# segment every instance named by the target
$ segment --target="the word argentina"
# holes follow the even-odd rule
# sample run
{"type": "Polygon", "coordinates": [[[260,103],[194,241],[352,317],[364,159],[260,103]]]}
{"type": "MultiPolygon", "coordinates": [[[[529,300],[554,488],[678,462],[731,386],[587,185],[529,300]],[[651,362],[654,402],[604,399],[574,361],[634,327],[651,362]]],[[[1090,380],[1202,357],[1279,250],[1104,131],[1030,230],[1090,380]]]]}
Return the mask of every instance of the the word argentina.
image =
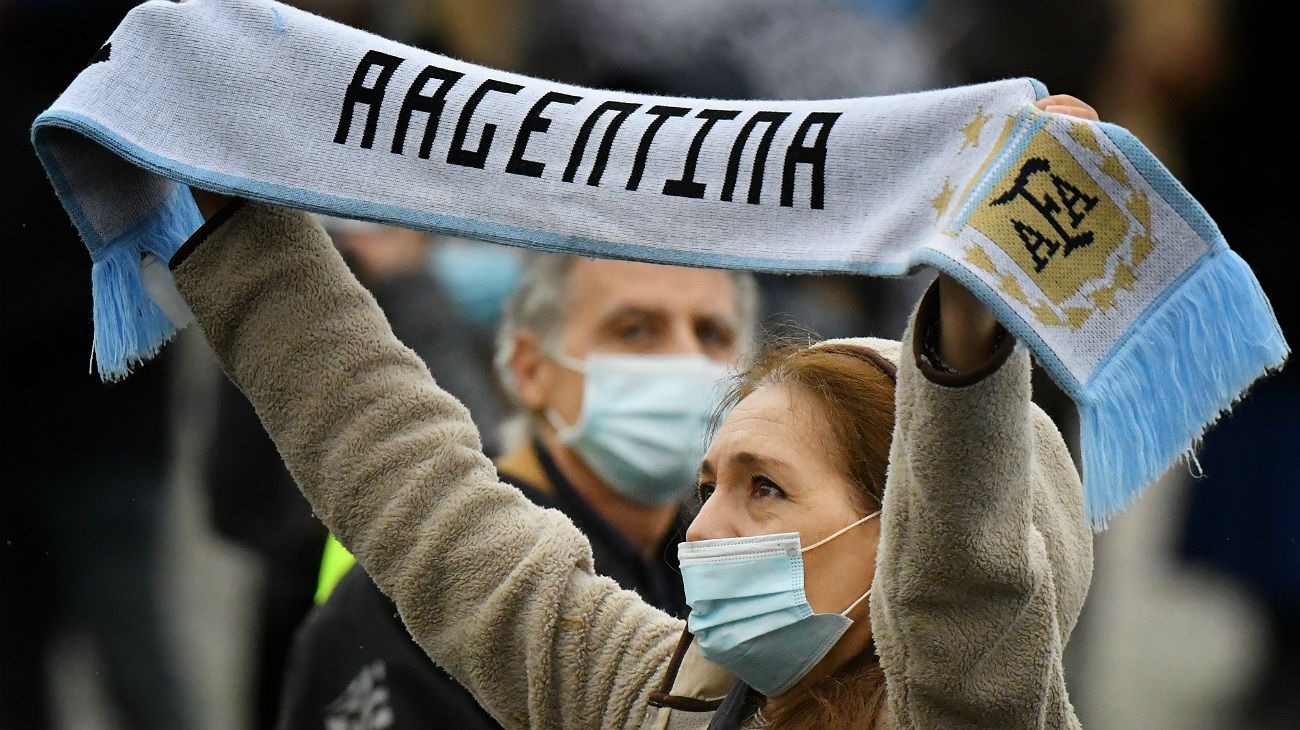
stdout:
{"type": "MultiPolygon", "coordinates": [[[[619,130],[631,114],[638,113],[652,117],[636,146],[629,178],[616,182],[631,192],[640,189],[648,155],[657,135],[668,119],[690,117],[700,120],[683,159],[681,177],[664,181],[662,194],[690,198],[705,198],[707,184],[696,179],[698,158],[706,138],[719,122],[735,120],[742,114],[736,110],[658,105],[648,106],[632,101],[606,100],[590,112],[579,128],[561,178],[572,184],[588,152],[593,130],[602,118],[609,117],[585,182],[592,187],[612,183],[603,179],[619,130]]],[[[429,64],[417,75],[405,93],[392,135],[391,153],[402,155],[407,151],[408,135],[419,132],[418,157],[429,159],[449,91],[466,76],[462,73],[429,64]],[[417,113],[425,115],[423,129],[411,129],[417,113]]],[[[390,79],[405,59],[371,49],[361,60],[345,93],[334,143],[348,144],[358,106],[367,107],[359,146],[371,149],[390,79]],[[366,85],[369,74],[378,69],[372,84],[366,85]]],[[[784,154],[780,206],[794,207],[796,172],[801,165],[809,167],[808,202],[811,209],[823,209],[828,135],[840,112],[810,112],[804,117],[784,154]]],[[[731,149],[718,199],[733,202],[745,146],[760,125],[764,126],[753,159],[745,202],[756,205],[761,203],[764,173],[771,144],[779,127],[792,115],[785,111],[755,111],[738,127],[731,149]]],[[[484,122],[476,150],[464,147],[479,104],[490,94],[518,94],[523,85],[487,77],[474,89],[460,109],[446,158],[448,164],[484,169],[498,126],[484,122]]],[[[505,173],[541,178],[550,164],[527,157],[530,138],[549,131],[554,115],[583,101],[581,96],[549,90],[520,119],[505,173]]]]}

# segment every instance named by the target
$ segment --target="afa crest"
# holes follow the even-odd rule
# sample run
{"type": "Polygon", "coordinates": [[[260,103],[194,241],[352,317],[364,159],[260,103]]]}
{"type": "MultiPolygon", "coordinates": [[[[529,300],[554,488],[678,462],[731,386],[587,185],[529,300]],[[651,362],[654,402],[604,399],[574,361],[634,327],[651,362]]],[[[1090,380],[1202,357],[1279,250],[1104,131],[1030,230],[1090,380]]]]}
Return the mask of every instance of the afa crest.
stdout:
{"type": "Polygon", "coordinates": [[[1001,292],[1025,305],[1042,324],[1080,328],[1095,311],[1115,308],[1119,289],[1131,290],[1136,282],[1135,266],[1151,252],[1149,201],[1135,189],[1116,153],[1104,151],[1089,124],[1070,121],[1068,137],[1078,145],[1069,150],[1046,126],[1049,115],[1033,110],[1008,120],[997,145],[966,190],[949,233],[955,234],[970,225],[1006,255],[994,256],[975,241],[965,249],[966,260],[992,275],[1001,292]],[[1014,262],[1017,272],[998,265],[994,259],[1014,262]],[[1083,161],[1096,171],[1090,174],[1083,161]]]}

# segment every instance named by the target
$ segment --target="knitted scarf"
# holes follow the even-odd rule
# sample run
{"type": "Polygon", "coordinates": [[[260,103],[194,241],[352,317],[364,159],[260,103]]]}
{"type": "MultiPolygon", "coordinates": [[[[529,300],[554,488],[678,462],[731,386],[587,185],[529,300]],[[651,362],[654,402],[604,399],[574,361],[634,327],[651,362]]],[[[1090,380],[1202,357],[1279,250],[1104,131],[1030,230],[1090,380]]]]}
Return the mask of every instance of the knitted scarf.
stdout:
{"type": "Polygon", "coordinates": [[[1289,349],[1252,272],[1228,247],[1211,218],[1149,151],[1122,127],[1040,112],[1031,104],[1047,92],[1036,80],[1020,79],[888,97],[801,101],[745,101],[659,97],[569,86],[477,66],[396,43],[269,0],[152,0],[134,8],[68,89],[33,124],[35,150],[93,258],[94,356],[103,377],[116,378],[156,352],[175,328],[145,289],[148,278],[167,278],[165,262],[201,222],[187,185],[324,213],[550,251],[684,265],[775,272],[897,276],[927,264],[951,275],[979,296],[1077,403],[1081,416],[1085,492],[1090,517],[1098,527],[1171,463],[1261,374],[1282,364],[1289,349]]]}

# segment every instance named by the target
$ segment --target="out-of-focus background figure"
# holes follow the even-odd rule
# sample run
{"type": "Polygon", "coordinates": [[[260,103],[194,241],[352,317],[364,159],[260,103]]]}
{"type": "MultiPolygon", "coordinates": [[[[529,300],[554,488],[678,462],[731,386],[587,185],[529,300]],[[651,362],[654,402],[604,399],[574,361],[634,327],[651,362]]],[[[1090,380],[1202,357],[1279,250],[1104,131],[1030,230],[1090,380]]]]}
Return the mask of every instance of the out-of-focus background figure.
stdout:
{"type": "MultiPolygon", "coordinates": [[[[0,728],[268,728],[279,707],[290,638],[311,605],[325,537],[247,407],[233,396],[201,339],[187,332],[158,359],[121,383],[103,385],[85,366],[90,348],[89,264],[29,145],[29,123],[79,71],[134,2],[127,0],[0,0],[0,151],[4,164],[0,233],[8,259],[0,269],[5,357],[0,360],[8,471],[0,492],[0,728]]],[[[1285,94],[1283,4],[1222,0],[550,0],[301,0],[300,7],[409,43],[479,63],[570,82],[640,91],[715,97],[825,97],[894,93],[1026,74],[1091,102],[1105,119],[1129,127],[1166,162],[1217,220],[1230,244],[1253,266],[1291,342],[1300,340],[1300,303],[1284,215],[1291,145],[1277,97],[1285,94]]],[[[1203,442],[1197,468],[1175,468],[1097,539],[1093,590],[1066,656],[1072,700],[1085,726],[1109,728],[1294,728],[1300,725],[1300,381],[1294,365],[1258,386],[1203,442]]],[[[407,341],[446,387],[467,402],[488,443],[498,449],[506,399],[491,377],[492,332],[521,271],[521,254],[505,248],[344,221],[327,221],[337,243],[407,341]]],[[[926,276],[887,280],[844,277],[759,276],[765,325],[840,335],[897,336],[926,276]]],[[[1075,431],[1073,406],[1042,377],[1035,379],[1036,396],[1068,436],[1075,431]]]]}

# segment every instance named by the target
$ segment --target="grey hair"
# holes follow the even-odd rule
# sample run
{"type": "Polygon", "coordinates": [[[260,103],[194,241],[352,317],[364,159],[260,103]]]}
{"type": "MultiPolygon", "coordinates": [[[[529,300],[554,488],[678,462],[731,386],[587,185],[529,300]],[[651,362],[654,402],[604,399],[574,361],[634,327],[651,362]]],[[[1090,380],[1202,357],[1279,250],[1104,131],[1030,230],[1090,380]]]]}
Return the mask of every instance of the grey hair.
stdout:
{"type": "MultiPolygon", "coordinates": [[[[514,399],[515,385],[510,365],[517,336],[520,331],[532,331],[545,347],[557,347],[568,313],[568,277],[578,257],[529,251],[523,261],[523,272],[517,289],[504,305],[495,340],[494,369],[507,394],[514,399]]],[[[747,271],[728,271],[736,298],[738,351],[743,363],[751,357],[757,344],[758,289],[754,276],[747,271]]],[[[507,444],[516,439],[506,438],[507,444]]]]}

